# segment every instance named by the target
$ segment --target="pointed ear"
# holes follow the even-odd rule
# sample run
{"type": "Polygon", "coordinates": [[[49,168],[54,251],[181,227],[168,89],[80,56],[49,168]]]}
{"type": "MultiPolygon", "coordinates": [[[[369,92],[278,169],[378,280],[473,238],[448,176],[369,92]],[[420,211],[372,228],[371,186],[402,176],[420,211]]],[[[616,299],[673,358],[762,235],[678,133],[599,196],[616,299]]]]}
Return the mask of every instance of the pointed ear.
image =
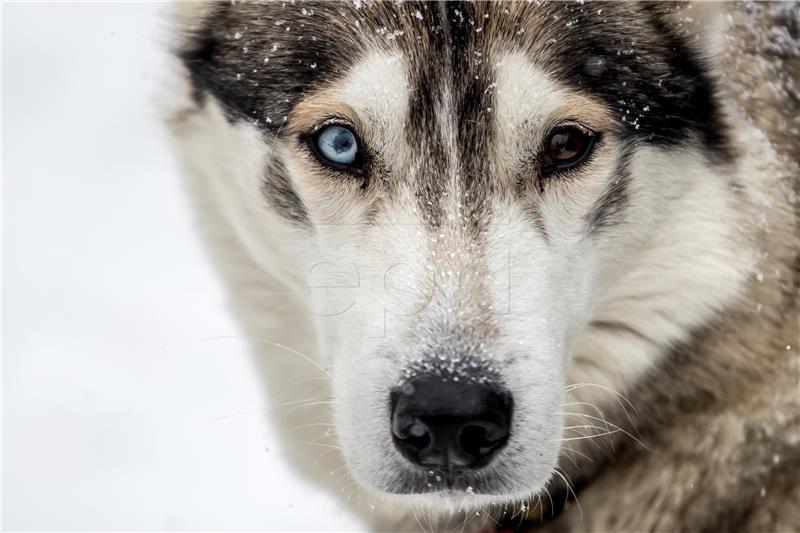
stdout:
{"type": "Polygon", "coordinates": [[[691,26],[694,25],[695,29],[707,29],[714,26],[724,14],[727,2],[718,0],[704,0],[702,1],[676,2],[676,14],[691,26]]]}
{"type": "Polygon", "coordinates": [[[664,21],[673,31],[679,35],[699,54],[704,57],[709,58],[716,56],[723,50],[725,29],[727,25],[725,15],[729,2],[724,0],[703,0],[699,1],[659,2],[658,8],[664,21]]]}
{"type": "Polygon", "coordinates": [[[166,33],[166,45],[170,51],[169,58],[172,67],[170,71],[172,75],[165,76],[161,85],[159,102],[164,116],[168,118],[170,126],[175,127],[182,123],[182,117],[186,116],[187,111],[197,107],[197,94],[195,89],[189,81],[190,75],[182,58],[184,51],[196,41],[203,31],[204,22],[214,15],[215,6],[219,5],[213,0],[174,0],[164,13],[164,25],[169,29],[166,33]]]}
{"type": "Polygon", "coordinates": [[[201,24],[214,9],[216,4],[213,0],[177,0],[172,3],[172,7],[170,15],[170,20],[173,30],[180,39],[192,34],[199,30],[201,24]]]}

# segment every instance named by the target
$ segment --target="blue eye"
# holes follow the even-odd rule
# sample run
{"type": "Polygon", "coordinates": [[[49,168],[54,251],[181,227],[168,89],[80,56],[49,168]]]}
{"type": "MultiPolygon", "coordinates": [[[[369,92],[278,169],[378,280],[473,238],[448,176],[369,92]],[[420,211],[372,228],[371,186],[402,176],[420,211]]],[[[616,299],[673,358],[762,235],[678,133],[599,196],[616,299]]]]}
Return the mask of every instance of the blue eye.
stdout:
{"type": "Polygon", "coordinates": [[[321,157],[334,164],[347,166],[355,163],[358,158],[359,152],[357,139],[352,131],[342,126],[334,125],[330,125],[321,130],[314,139],[316,149],[321,157]]]}

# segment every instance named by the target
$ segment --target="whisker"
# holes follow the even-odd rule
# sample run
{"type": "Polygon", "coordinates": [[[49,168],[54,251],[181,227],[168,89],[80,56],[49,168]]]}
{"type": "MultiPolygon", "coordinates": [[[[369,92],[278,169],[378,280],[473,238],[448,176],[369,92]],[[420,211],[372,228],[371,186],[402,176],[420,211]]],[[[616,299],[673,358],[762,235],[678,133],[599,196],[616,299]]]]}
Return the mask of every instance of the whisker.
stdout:
{"type": "Polygon", "coordinates": [[[289,432],[305,428],[322,426],[325,427],[335,427],[335,424],[326,422],[317,422],[315,423],[311,423],[303,424],[291,427],[284,430],[285,432],[289,432]]]}
{"type": "Polygon", "coordinates": [[[338,472],[347,467],[347,465],[345,464],[331,471],[329,475],[334,475],[338,472]]]}
{"type": "Polygon", "coordinates": [[[318,464],[320,459],[326,455],[333,452],[338,451],[340,451],[340,448],[331,446],[331,449],[329,449],[323,452],[316,457],[314,461],[314,464],[318,464]]]}
{"type": "MultiPolygon", "coordinates": [[[[590,462],[594,464],[594,460],[591,457],[584,453],[578,450],[576,450],[567,444],[566,443],[564,447],[568,449],[571,453],[580,455],[590,462]]],[[[578,466],[576,463],[576,467],[578,466]]]]}
{"type": "MultiPolygon", "coordinates": [[[[583,436],[582,438],[587,438],[591,439],[593,437],[597,434],[586,435],[588,434],[578,429],[574,428],[571,430],[583,436]]],[[[595,446],[598,450],[604,454],[608,453],[594,440],[590,440],[590,443],[595,446]]],[[[561,437],[562,438],[553,440],[557,441],[565,442],[565,438],[561,437]]],[[[602,429],[603,428],[597,428],[602,429]]]]}
{"type": "Polygon", "coordinates": [[[638,415],[638,412],[634,405],[626,396],[615,390],[609,387],[602,385],[593,383],[583,382],[571,384],[565,387],[565,389],[568,392],[581,388],[586,387],[595,387],[610,393],[628,404],[634,412],[638,415]]]}
{"type": "Polygon", "coordinates": [[[236,336],[213,336],[204,338],[201,340],[235,339],[239,339],[275,347],[297,356],[308,362],[320,370],[329,377],[333,378],[332,374],[313,359],[307,355],[295,349],[277,342],[270,341],[262,339],[236,336]]]}
{"type": "Polygon", "coordinates": [[[305,403],[301,405],[297,405],[286,410],[282,413],[285,415],[295,410],[302,408],[311,407],[319,405],[331,405],[335,403],[334,401],[330,400],[324,400],[326,401],[321,401],[305,403]]]}
{"type": "Polygon", "coordinates": [[[582,525],[584,520],[583,517],[582,509],[579,503],[577,495],[572,484],[568,480],[566,476],[559,472],[558,467],[552,471],[556,474],[563,480],[566,485],[568,490],[568,495],[571,491],[575,499],[576,505],[578,507],[580,519],[582,525]]]}
{"type": "Polygon", "coordinates": [[[603,419],[589,415],[580,413],[562,412],[557,414],[571,415],[585,418],[589,418],[601,421],[606,424],[607,428],[605,429],[609,430],[609,426],[621,432],[633,440],[645,449],[650,451],[650,448],[641,440],[629,432],[618,426],[603,419]]]}
{"type": "Polygon", "coordinates": [[[470,517],[467,513],[464,513],[464,518],[460,523],[460,533],[464,533],[465,529],[470,517]]]}
{"type": "Polygon", "coordinates": [[[561,442],[575,441],[577,440],[592,439],[617,433],[619,433],[619,430],[615,430],[611,431],[598,434],[590,435],[586,436],[586,435],[579,437],[571,437],[559,439],[553,439],[550,441],[561,442]]]}
{"type": "Polygon", "coordinates": [[[566,445],[561,448],[559,455],[565,457],[572,462],[576,469],[580,469],[575,459],[571,456],[566,453],[567,452],[573,453],[574,455],[575,450],[570,447],[566,445]]]}
{"type": "MultiPolygon", "coordinates": [[[[591,403],[587,402],[571,402],[562,404],[562,407],[575,406],[580,405],[584,405],[593,409],[594,409],[601,419],[603,423],[607,426],[608,424],[602,411],[595,405],[591,403]]],[[[612,440],[611,447],[613,451],[614,448],[614,444],[612,440]]]]}
{"type": "Polygon", "coordinates": [[[589,429],[598,429],[604,431],[608,431],[611,429],[609,428],[603,428],[599,426],[588,424],[583,424],[585,425],[564,426],[563,429],[566,430],[589,429]]]}
{"type": "Polygon", "coordinates": [[[320,443],[312,441],[312,442],[305,443],[305,447],[312,446],[316,446],[326,448],[330,448],[336,450],[341,450],[341,447],[334,445],[320,443]]]}
{"type": "MultiPolygon", "coordinates": [[[[335,433],[330,432],[326,432],[326,433],[309,442],[305,443],[305,445],[300,451],[302,452],[310,446],[315,445],[319,445],[319,441],[328,438],[335,437],[335,433]]],[[[323,446],[332,446],[327,444],[326,444],[323,446]]],[[[300,445],[304,443],[296,443],[300,445]]]]}
{"type": "Polygon", "coordinates": [[[491,521],[497,526],[501,526],[500,522],[493,517],[490,510],[487,509],[483,511],[487,518],[489,519],[484,521],[484,524],[489,521],[491,521]]]}
{"type": "Polygon", "coordinates": [[[304,379],[282,388],[276,392],[269,396],[273,398],[284,392],[290,388],[295,387],[302,384],[313,381],[322,380],[329,380],[328,376],[318,376],[316,377],[312,377],[304,379]]]}
{"type": "Polygon", "coordinates": [[[277,404],[272,404],[267,407],[275,408],[291,406],[300,404],[304,404],[311,403],[319,401],[329,401],[333,400],[332,396],[327,398],[305,398],[305,399],[289,401],[277,404]]]}
{"type": "Polygon", "coordinates": [[[594,410],[599,416],[605,424],[605,418],[603,412],[595,405],[591,403],[587,402],[569,402],[567,403],[562,403],[560,407],[578,406],[582,405],[590,408],[594,410]]]}
{"type": "Polygon", "coordinates": [[[411,514],[417,522],[417,524],[419,527],[420,531],[425,531],[425,527],[423,527],[422,522],[419,521],[419,516],[417,516],[417,512],[416,509],[411,509],[411,514]]]}
{"type": "Polygon", "coordinates": [[[617,391],[609,387],[603,385],[590,383],[577,383],[575,384],[569,385],[564,389],[568,392],[584,387],[595,387],[608,392],[614,396],[617,403],[622,409],[632,427],[636,427],[628,411],[621,401],[625,401],[630,406],[634,413],[638,416],[638,411],[633,403],[628,398],[617,391]]]}
{"type": "Polygon", "coordinates": [[[545,486],[543,489],[548,497],[550,504],[551,517],[555,516],[554,515],[554,505],[553,501],[552,496],[549,491],[545,486]]]}

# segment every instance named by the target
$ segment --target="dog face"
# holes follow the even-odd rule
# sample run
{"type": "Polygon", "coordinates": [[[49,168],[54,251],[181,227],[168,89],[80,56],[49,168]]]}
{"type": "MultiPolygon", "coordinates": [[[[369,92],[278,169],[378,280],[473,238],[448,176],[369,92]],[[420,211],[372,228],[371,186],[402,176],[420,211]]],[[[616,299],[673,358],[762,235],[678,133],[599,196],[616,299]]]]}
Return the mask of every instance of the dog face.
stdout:
{"type": "Polygon", "coordinates": [[[422,504],[503,502],[537,495],[552,477],[565,436],[566,394],[576,382],[623,390],[655,364],[664,348],[680,340],[733,296],[741,275],[730,239],[727,169],[733,160],[710,78],[687,33],[663,7],[625,3],[286,3],[211,5],[194,22],[181,54],[193,88],[195,109],[182,119],[193,170],[207,177],[247,250],[274,276],[297,290],[297,298],[306,300],[319,337],[320,355],[333,370],[334,419],[350,474],[366,489],[422,504]]]}

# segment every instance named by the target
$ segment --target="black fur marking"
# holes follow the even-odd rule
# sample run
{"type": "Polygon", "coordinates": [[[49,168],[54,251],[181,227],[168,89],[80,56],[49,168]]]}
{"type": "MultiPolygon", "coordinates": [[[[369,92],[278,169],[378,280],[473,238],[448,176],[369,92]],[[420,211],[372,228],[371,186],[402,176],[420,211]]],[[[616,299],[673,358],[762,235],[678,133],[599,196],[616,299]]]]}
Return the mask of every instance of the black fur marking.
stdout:
{"type": "Polygon", "coordinates": [[[291,3],[268,2],[268,3],[216,4],[206,20],[206,26],[195,35],[188,46],[179,54],[190,74],[193,84],[198,91],[213,94],[222,104],[230,120],[249,120],[268,132],[278,133],[297,101],[307,92],[346,73],[349,67],[360,59],[363,46],[356,46],[358,30],[348,25],[355,20],[352,4],[327,2],[291,3]]]}
{"type": "Polygon", "coordinates": [[[488,7],[470,3],[448,2],[427,5],[422,26],[426,27],[427,44],[407,55],[412,90],[409,103],[409,126],[406,140],[423,162],[416,174],[416,191],[419,207],[432,227],[445,223],[462,224],[465,220],[475,236],[480,233],[481,222],[486,220],[487,199],[494,188],[489,167],[494,123],[491,117],[494,97],[490,90],[492,76],[488,25],[488,7]],[[463,191],[458,201],[461,205],[459,220],[445,220],[442,206],[443,196],[452,179],[458,181],[463,191]],[[442,125],[446,120],[455,134],[453,141],[455,153],[450,153],[449,144],[442,131],[442,125]],[[442,110],[450,110],[454,116],[441,117],[442,110]]]}
{"type": "Polygon", "coordinates": [[[485,222],[489,219],[487,199],[492,197],[495,186],[491,174],[490,163],[491,159],[490,148],[493,144],[494,124],[491,113],[494,106],[492,59],[491,34],[492,19],[487,6],[472,3],[463,5],[448,2],[450,22],[451,51],[453,74],[453,106],[457,114],[456,130],[459,153],[458,159],[461,163],[460,173],[464,191],[462,196],[463,214],[474,235],[479,235],[485,222]]]}
{"type": "Polygon", "coordinates": [[[602,99],[623,126],[627,137],[652,145],[671,147],[697,139],[711,155],[722,161],[732,158],[726,128],[715,95],[714,81],[703,62],[687,43],[686,39],[664,21],[665,6],[654,3],[604,2],[599,14],[597,5],[589,4],[565,3],[551,13],[569,24],[565,36],[553,45],[554,54],[548,63],[559,78],[602,99]]]}
{"type": "Polygon", "coordinates": [[[537,229],[545,244],[550,244],[550,235],[546,225],[541,211],[536,203],[526,202],[523,208],[529,222],[531,224],[537,229]]]}
{"type": "Polygon", "coordinates": [[[422,11],[423,19],[416,25],[424,44],[415,53],[408,56],[409,100],[408,125],[406,129],[406,141],[414,154],[418,156],[414,171],[416,181],[414,189],[418,207],[426,223],[435,227],[442,225],[443,217],[441,202],[447,185],[447,173],[450,166],[450,158],[455,156],[450,153],[439,123],[439,113],[446,107],[445,87],[452,69],[449,64],[449,56],[443,52],[449,48],[448,23],[442,4],[431,3],[422,11]]]}
{"type": "Polygon", "coordinates": [[[627,149],[621,154],[611,182],[607,186],[606,190],[586,217],[586,222],[588,230],[588,234],[594,236],[621,221],[621,216],[629,202],[629,184],[631,179],[630,172],[630,153],[627,149]]]}
{"type": "MultiPolygon", "coordinates": [[[[693,142],[711,158],[723,162],[732,157],[727,130],[715,98],[714,80],[682,30],[665,20],[672,6],[641,2],[497,4],[462,2],[414,3],[366,2],[359,6],[349,2],[269,2],[214,5],[202,28],[196,32],[180,55],[190,74],[200,104],[204,94],[212,94],[222,104],[230,121],[249,120],[265,131],[277,136],[295,105],[302,97],[339,79],[372,50],[381,49],[402,54],[408,69],[410,96],[406,140],[415,156],[412,168],[390,173],[393,179],[410,180],[427,223],[434,226],[443,224],[442,197],[454,178],[463,185],[462,215],[479,235],[478,223],[489,219],[487,198],[500,186],[492,172],[491,144],[494,132],[492,79],[495,53],[520,50],[558,82],[599,98],[612,113],[622,138],[628,143],[672,147],[693,142]],[[444,139],[443,121],[451,122],[455,139],[444,139]],[[454,116],[441,117],[444,109],[451,110],[454,116]]],[[[621,181],[605,197],[590,217],[590,228],[606,226],[626,202],[625,184],[621,181]]]]}
{"type": "Polygon", "coordinates": [[[277,158],[270,162],[265,172],[265,178],[262,187],[263,194],[269,203],[276,211],[287,219],[298,224],[310,226],[308,215],[307,211],[301,199],[296,193],[281,161],[277,158]]]}

